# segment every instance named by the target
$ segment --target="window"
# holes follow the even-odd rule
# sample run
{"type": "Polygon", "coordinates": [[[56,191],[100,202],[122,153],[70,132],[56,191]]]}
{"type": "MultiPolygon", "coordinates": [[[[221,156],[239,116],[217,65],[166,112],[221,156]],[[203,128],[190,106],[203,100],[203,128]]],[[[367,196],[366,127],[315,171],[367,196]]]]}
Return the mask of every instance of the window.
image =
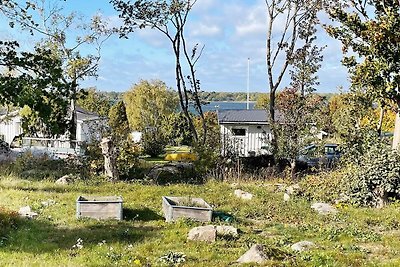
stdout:
{"type": "Polygon", "coordinates": [[[232,129],[233,136],[246,136],[246,129],[241,129],[235,128],[237,129],[232,129]]]}

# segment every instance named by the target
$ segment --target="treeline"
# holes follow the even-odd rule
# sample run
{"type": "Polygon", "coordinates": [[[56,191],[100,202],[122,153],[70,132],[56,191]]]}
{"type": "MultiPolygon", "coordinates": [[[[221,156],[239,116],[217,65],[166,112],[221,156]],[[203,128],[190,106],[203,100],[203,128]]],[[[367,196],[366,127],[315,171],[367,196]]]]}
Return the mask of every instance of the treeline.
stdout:
{"type": "MultiPolygon", "coordinates": [[[[205,101],[225,101],[240,102],[247,101],[247,92],[201,92],[201,98],[205,101]]],[[[99,92],[108,98],[112,104],[116,103],[122,99],[123,92],[117,92],[112,91],[108,92],[99,92]]],[[[261,95],[268,95],[268,93],[252,92],[249,96],[250,101],[257,101],[261,95]]],[[[328,101],[336,93],[321,93],[317,95],[319,95],[326,98],[328,101]]]]}

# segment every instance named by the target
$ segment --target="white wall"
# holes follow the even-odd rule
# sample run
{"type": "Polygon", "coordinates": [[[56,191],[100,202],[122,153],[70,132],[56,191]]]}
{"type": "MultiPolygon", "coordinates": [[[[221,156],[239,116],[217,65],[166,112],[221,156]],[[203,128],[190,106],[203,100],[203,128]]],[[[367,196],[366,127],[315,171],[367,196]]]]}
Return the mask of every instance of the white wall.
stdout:
{"type": "Polygon", "coordinates": [[[20,118],[21,117],[18,116],[14,117],[9,120],[0,122],[0,134],[8,144],[12,144],[11,143],[15,136],[22,134],[22,130],[21,125],[20,118]]]}
{"type": "Polygon", "coordinates": [[[256,156],[263,153],[261,148],[268,145],[267,139],[271,139],[271,131],[268,125],[230,124],[221,124],[220,126],[223,149],[222,153],[225,155],[229,150],[233,151],[241,156],[245,156],[246,157],[252,154],[248,152],[254,152],[256,156]],[[234,136],[232,130],[234,129],[245,129],[247,133],[243,136],[234,136]]]}

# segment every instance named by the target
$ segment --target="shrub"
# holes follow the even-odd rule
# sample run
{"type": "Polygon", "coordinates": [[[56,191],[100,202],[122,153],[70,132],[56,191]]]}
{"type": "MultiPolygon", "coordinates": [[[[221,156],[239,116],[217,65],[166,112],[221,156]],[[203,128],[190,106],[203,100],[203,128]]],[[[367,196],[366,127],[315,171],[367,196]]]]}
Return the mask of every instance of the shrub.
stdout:
{"type": "Polygon", "coordinates": [[[117,144],[118,151],[117,164],[119,173],[122,179],[123,178],[130,178],[130,176],[136,172],[136,168],[138,168],[139,160],[139,156],[141,152],[142,148],[137,144],[128,139],[121,141],[117,144]]]}
{"type": "Polygon", "coordinates": [[[398,151],[393,150],[385,144],[377,143],[370,146],[368,151],[360,157],[358,164],[348,166],[349,170],[344,177],[349,181],[349,193],[353,202],[357,204],[371,206],[380,207],[387,202],[390,197],[396,198],[400,198],[400,155],[398,151]]]}
{"type": "Polygon", "coordinates": [[[144,153],[149,155],[152,157],[156,157],[164,152],[164,150],[166,143],[163,135],[160,131],[156,130],[152,131],[147,131],[143,133],[142,140],[142,144],[144,152],[144,153]]]}
{"type": "Polygon", "coordinates": [[[7,233],[12,229],[16,228],[18,219],[18,215],[16,212],[10,211],[0,206],[0,246],[1,246],[6,238],[7,233]]]}
{"type": "Polygon", "coordinates": [[[299,184],[303,195],[310,200],[322,201],[327,202],[332,202],[337,199],[341,197],[342,194],[346,194],[348,189],[347,187],[347,183],[345,179],[345,174],[346,170],[344,168],[329,172],[322,172],[318,174],[307,175],[299,184]]]}

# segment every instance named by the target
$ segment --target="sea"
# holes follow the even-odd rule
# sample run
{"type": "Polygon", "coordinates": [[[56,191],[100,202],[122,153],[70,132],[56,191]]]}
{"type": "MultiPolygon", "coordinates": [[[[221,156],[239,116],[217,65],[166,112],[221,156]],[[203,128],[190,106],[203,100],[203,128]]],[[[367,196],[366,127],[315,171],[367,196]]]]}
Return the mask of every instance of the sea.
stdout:
{"type": "MultiPolygon", "coordinates": [[[[212,101],[207,104],[203,105],[203,112],[221,110],[240,109],[247,109],[247,103],[245,102],[240,102],[222,101],[212,101]]],[[[254,109],[255,103],[256,102],[249,102],[249,109],[254,109]]]]}

